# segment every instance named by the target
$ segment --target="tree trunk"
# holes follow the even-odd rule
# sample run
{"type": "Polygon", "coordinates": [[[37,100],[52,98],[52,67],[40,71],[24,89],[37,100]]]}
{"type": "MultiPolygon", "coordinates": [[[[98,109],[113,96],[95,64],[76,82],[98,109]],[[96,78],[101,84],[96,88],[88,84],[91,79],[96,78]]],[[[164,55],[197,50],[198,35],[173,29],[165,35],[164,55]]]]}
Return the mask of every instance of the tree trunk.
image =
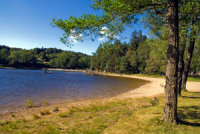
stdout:
{"type": "Polygon", "coordinates": [[[190,42],[189,43],[189,47],[187,52],[187,56],[184,69],[182,79],[182,89],[185,90],[186,90],[186,86],[188,75],[190,69],[190,65],[192,60],[193,53],[195,42],[196,37],[195,39],[196,32],[192,30],[191,33],[190,42]]]}
{"type": "Polygon", "coordinates": [[[181,36],[180,40],[179,53],[178,69],[178,75],[177,79],[178,77],[177,83],[177,87],[178,95],[181,96],[182,84],[182,77],[184,69],[184,55],[186,43],[187,35],[187,26],[185,25],[183,25],[181,30],[181,34],[180,38],[181,36]]]}
{"type": "Polygon", "coordinates": [[[178,28],[178,0],[168,0],[168,28],[169,34],[167,55],[167,59],[166,78],[165,97],[165,102],[163,118],[164,122],[171,123],[177,123],[177,78],[178,60],[178,35],[179,37],[178,28]]]}

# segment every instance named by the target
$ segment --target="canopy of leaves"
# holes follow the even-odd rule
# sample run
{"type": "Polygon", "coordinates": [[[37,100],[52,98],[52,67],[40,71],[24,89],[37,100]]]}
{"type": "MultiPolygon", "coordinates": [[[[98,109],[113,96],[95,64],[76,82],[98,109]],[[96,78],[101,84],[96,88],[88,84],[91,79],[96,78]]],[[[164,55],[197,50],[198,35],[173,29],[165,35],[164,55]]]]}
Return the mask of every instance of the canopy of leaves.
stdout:
{"type": "Polygon", "coordinates": [[[124,26],[127,25],[129,26],[137,21],[137,15],[145,11],[152,10],[156,9],[154,10],[161,12],[160,10],[164,11],[165,9],[166,4],[167,0],[93,0],[92,7],[95,10],[101,10],[103,14],[99,15],[89,14],[83,14],[82,16],[75,18],[77,17],[72,16],[66,20],[58,19],[53,18],[52,23],[52,25],[58,27],[64,31],[63,38],[62,36],[61,41],[64,43],[69,43],[74,41],[74,39],[80,41],[82,41],[84,37],[91,36],[92,40],[98,36],[107,36],[110,40],[115,39],[116,35],[117,35],[124,30],[124,26]]]}

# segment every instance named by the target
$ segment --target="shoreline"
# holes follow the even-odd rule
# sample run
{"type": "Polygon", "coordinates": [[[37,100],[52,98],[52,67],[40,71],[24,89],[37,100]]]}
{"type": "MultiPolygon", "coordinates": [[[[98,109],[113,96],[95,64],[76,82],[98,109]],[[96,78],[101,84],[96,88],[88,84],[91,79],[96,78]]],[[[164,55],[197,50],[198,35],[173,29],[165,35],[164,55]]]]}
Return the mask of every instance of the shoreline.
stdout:
{"type": "MultiPolygon", "coordinates": [[[[149,81],[148,83],[141,86],[140,87],[130,91],[123,93],[120,95],[116,96],[116,98],[122,98],[145,97],[151,97],[159,95],[164,94],[164,88],[166,80],[165,77],[150,77],[143,75],[145,76],[138,76],[134,74],[129,74],[131,75],[125,74],[107,73],[102,72],[98,74],[100,75],[107,76],[121,77],[130,78],[138,79],[142,80],[149,81]]],[[[200,87],[200,82],[198,81],[188,81],[186,87],[189,92],[200,92],[200,89],[197,87],[200,87]]]]}
{"type": "Polygon", "coordinates": [[[164,94],[164,90],[165,80],[164,78],[148,77],[144,76],[138,76],[133,74],[133,75],[120,74],[110,73],[101,73],[100,75],[108,76],[121,77],[129,78],[138,79],[146,81],[148,81],[149,82],[135,89],[121,94],[114,97],[115,98],[132,98],[149,97],[153,97],[159,95],[164,94]]]}
{"type": "MultiPolygon", "coordinates": [[[[55,107],[60,107],[58,108],[62,111],[64,111],[69,108],[75,106],[83,106],[88,105],[95,102],[96,101],[104,101],[106,102],[111,101],[116,99],[117,100],[130,99],[128,98],[135,99],[143,97],[154,97],[159,96],[164,94],[164,92],[165,78],[161,78],[142,76],[133,75],[119,74],[111,73],[99,72],[98,75],[106,76],[119,77],[131,78],[143,80],[148,81],[147,83],[133,90],[128,91],[119,95],[113,97],[103,98],[99,98],[86,100],[70,101],[64,101],[60,103],[56,104],[52,104],[46,105],[37,106],[30,108],[23,108],[15,112],[10,112],[2,114],[0,114],[0,121],[4,120],[14,120],[17,118],[11,117],[14,115],[19,118],[32,118],[32,115],[40,113],[41,110],[48,109],[52,109],[55,107]]],[[[195,92],[200,92],[200,89],[197,88],[200,86],[200,82],[198,82],[188,81],[187,86],[188,91],[195,92]]],[[[82,70],[70,70],[66,69],[63,71],[83,72],[85,72],[82,70]]],[[[62,69],[57,69],[57,71],[62,71],[64,70],[62,69]]]]}

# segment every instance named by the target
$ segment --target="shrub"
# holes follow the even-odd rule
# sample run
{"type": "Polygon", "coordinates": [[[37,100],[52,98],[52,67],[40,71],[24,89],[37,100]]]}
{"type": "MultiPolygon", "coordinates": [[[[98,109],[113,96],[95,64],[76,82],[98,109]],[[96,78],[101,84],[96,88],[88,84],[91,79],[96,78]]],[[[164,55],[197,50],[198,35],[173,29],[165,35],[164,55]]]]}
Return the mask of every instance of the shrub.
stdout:
{"type": "Polygon", "coordinates": [[[33,107],[34,104],[33,104],[32,100],[28,99],[27,100],[25,104],[25,106],[30,108],[33,107]]]}
{"type": "Polygon", "coordinates": [[[44,105],[47,105],[45,106],[49,105],[48,101],[47,100],[43,100],[44,105]]]}

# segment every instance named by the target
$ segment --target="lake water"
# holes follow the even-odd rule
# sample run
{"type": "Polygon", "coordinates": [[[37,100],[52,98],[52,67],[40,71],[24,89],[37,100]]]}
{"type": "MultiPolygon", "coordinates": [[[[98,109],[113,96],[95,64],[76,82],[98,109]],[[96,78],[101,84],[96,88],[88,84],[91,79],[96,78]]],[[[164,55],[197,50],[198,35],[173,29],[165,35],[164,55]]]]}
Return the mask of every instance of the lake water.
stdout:
{"type": "Polygon", "coordinates": [[[64,72],[54,71],[53,74],[42,74],[42,70],[33,70],[11,69],[0,69],[0,113],[12,111],[18,108],[23,107],[27,99],[32,100],[34,104],[41,104],[45,100],[50,103],[59,103],[63,101],[71,101],[88,99],[109,97],[117,95],[134,89],[148,82],[136,79],[116,77],[100,76],[91,76],[85,75],[80,72],[64,72]]]}

